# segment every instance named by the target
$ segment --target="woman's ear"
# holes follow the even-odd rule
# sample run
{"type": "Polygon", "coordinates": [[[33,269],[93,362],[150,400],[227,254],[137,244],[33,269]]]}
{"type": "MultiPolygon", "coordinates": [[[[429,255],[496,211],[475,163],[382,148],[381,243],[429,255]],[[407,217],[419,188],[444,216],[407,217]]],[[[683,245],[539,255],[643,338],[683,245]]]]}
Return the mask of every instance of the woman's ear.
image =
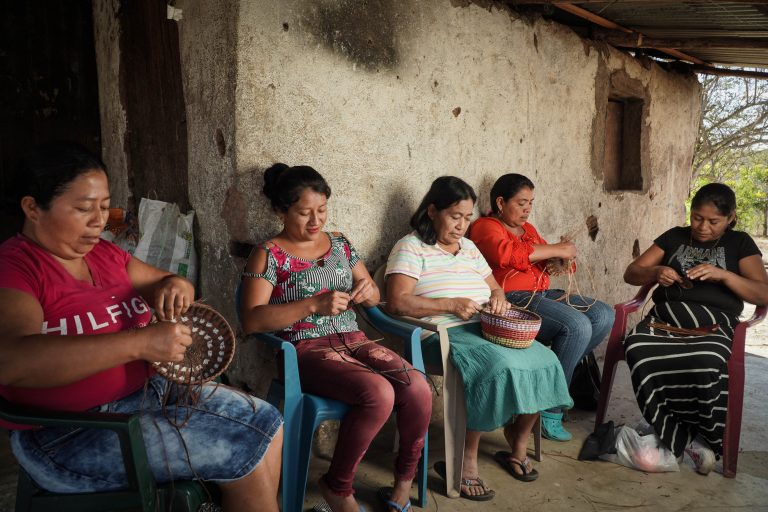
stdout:
{"type": "Polygon", "coordinates": [[[496,196],[495,203],[497,208],[495,209],[499,212],[497,213],[502,213],[503,211],[504,202],[505,202],[502,196],[498,196],[497,198],[496,196]]]}
{"type": "Polygon", "coordinates": [[[427,209],[427,214],[430,219],[434,219],[437,210],[433,204],[430,204],[427,209]]]}
{"type": "Polygon", "coordinates": [[[35,200],[32,196],[24,196],[21,200],[20,205],[25,217],[33,221],[37,221],[39,217],[40,213],[40,209],[35,200]]]}

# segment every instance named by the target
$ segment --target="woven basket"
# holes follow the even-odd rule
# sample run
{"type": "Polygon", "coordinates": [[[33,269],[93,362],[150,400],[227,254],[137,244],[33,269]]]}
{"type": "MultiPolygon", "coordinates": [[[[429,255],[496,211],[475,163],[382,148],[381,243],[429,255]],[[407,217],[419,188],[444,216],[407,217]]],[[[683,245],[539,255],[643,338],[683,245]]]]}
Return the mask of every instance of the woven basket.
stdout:
{"type": "Polygon", "coordinates": [[[489,341],[508,348],[528,348],[533,342],[541,326],[541,317],[533,312],[523,309],[513,307],[501,315],[495,315],[486,309],[480,312],[480,318],[481,330],[484,338],[489,341]]]}
{"type": "Polygon", "coordinates": [[[186,350],[183,362],[152,363],[157,372],[167,379],[184,385],[199,385],[214,379],[226,370],[233,358],[235,350],[235,335],[224,317],[211,307],[200,303],[193,303],[180,319],[181,323],[191,328],[193,342],[186,350]]]}

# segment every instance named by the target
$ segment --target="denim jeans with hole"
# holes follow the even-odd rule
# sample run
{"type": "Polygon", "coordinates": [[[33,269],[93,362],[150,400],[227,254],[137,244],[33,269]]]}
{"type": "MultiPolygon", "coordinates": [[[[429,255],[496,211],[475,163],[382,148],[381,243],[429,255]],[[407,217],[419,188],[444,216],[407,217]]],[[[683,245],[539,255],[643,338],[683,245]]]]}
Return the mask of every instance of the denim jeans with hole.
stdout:
{"type": "MultiPolygon", "coordinates": [[[[93,409],[101,412],[141,414],[142,431],[150,467],[157,482],[200,479],[223,483],[239,479],[249,474],[261,460],[282,423],[282,417],[277,409],[265,402],[222,385],[206,384],[203,388],[200,401],[195,405],[187,406],[172,393],[164,407],[162,401],[168,381],[156,374],[149,379],[146,387],[124,398],[93,409]],[[188,420],[181,428],[174,427],[167,418],[176,419],[180,425],[189,413],[188,420]]],[[[40,486],[52,492],[69,493],[105,491],[127,487],[127,482],[117,435],[113,431],[92,429],[48,427],[11,432],[11,448],[20,464],[40,486]]]]}
{"type": "Polygon", "coordinates": [[[507,298],[512,304],[522,307],[529,303],[528,308],[542,317],[541,327],[536,339],[542,343],[549,346],[557,356],[562,366],[566,381],[570,384],[575,368],[581,359],[601,343],[607,336],[613,324],[615,315],[613,308],[606,303],[587,297],[572,294],[567,301],[580,307],[581,311],[572,307],[562,298],[565,292],[558,289],[552,289],[541,292],[536,292],[533,297],[531,291],[513,291],[506,294],[507,298]]]}

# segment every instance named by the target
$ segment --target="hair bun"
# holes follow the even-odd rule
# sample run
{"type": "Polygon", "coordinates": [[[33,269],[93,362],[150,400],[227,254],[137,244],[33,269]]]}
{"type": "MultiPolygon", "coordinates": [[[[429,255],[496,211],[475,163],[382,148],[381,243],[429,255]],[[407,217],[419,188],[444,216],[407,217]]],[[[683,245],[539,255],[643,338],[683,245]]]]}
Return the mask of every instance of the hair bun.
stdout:
{"type": "Polygon", "coordinates": [[[264,172],[264,180],[263,193],[268,199],[272,200],[276,191],[276,186],[279,179],[289,167],[289,166],[283,163],[275,163],[264,172]]]}

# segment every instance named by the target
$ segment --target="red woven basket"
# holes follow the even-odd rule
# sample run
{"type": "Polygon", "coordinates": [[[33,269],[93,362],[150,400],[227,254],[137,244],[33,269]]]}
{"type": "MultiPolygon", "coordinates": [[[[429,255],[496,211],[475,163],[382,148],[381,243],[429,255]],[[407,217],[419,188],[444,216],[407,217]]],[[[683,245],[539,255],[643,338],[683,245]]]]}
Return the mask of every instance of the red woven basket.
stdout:
{"type": "Polygon", "coordinates": [[[513,307],[501,315],[493,314],[487,309],[480,312],[480,318],[481,330],[484,338],[493,343],[509,348],[528,348],[533,342],[541,327],[541,317],[533,312],[523,309],[513,307]]]}

